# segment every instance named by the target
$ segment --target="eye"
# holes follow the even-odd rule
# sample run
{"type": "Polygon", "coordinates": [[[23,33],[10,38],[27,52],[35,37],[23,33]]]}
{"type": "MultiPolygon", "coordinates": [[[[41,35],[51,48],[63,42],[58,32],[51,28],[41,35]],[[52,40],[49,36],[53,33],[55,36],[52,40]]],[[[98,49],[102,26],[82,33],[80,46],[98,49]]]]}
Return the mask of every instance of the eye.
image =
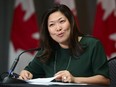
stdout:
{"type": "Polygon", "coordinates": [[[49,27],[52,27],[56,24],[49,24],[49,27]]]}
{"type": "Polygon", "coordinates": [[[64,23],[66,21],[64,20],[60,20],[60,23],[64,23]]]}

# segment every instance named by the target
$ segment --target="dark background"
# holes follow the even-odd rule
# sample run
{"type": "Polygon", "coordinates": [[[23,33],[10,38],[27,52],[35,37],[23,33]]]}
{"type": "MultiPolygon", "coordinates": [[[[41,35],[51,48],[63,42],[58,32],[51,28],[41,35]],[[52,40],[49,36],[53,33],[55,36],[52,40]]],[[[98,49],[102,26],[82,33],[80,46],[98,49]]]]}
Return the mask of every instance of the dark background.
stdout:
{"type": "MultiPolygon", "coordinates": [[[[14,0],[0,0],[0,75],[3,71],[4,72],[8,70],[8,56],[10,36],[11,27],[13,15],[14,7],[14,0]]],[[[93,27],[94,25],[94,21],[96,9],[96,0],[75,0],[76,7],[77,11],[79,26],[81,31],[88,34],[92,34],[93,27]]],[[[40,24],[40,20],[44,11],[50,7],[54,4],[53,1],[54,0],[34,0],[34,1],[36,12],[38,19],[38,25],[40,24]]]]}

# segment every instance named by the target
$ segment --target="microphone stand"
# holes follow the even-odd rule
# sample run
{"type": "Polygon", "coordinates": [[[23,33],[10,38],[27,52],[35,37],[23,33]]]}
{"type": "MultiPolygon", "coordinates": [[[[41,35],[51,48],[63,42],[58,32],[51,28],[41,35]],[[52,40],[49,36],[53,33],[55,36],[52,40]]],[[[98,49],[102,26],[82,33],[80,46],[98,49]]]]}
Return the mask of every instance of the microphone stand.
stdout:
{"type": "Polygon", "coordinates": [[[14,74],[13,76],[14,73],[13,72],[20,58],[20,57],[22,54],[27,52],[40,50],[40,48],[36,48],[32,49],[26,50],[22,52],[21,52],[17,58],[16,57],[8,73],[8,76],[4,78],[2,83],[28,83],[26,81],[15,78],[14,74]]]}

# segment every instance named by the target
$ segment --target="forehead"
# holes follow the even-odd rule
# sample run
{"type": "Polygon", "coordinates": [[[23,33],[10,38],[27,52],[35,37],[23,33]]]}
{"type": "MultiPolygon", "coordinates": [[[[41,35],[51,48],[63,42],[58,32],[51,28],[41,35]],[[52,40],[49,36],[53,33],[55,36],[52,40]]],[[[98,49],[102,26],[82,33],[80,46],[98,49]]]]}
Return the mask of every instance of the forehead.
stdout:
{"type": "Polygon", "coordinates": [[[53,12],[53,13],[49,15],[48,19],[48,23],[50,21],[54,21],[62,18],[66,18],[66,16],[62,13],[59,11],[55,11],[57,12],[53,12]]]}

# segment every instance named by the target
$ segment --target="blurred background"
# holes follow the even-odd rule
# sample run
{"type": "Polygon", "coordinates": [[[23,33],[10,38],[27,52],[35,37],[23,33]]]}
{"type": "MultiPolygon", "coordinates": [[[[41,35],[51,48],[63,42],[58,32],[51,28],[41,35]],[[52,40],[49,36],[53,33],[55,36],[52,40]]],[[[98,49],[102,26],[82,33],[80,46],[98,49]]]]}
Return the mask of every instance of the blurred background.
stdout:
{"type": "MultiPolygon", "coordinates": [[[[17,58],[19,54],[25,50],[26,50],[39,47],[39,34],[41,19],[45,11],[50,8],[55,4],[53,3],[60,3],[65,4],[71,9],[75,16],[77,20],[79,28],[81,32],[92,35],[97,38],[100,39],[103,45],[108,59],[112,58],[112,57],[116,56],[116,0],[0,0],[0,74],[9,70],[15,59],[17,58]]],[[[31,61],[36,53],[36,51],[31,51],[33,52],[28,52],[21,55],[18,63],[15,69],[15,72],[18,73],[31,61]]]]}

